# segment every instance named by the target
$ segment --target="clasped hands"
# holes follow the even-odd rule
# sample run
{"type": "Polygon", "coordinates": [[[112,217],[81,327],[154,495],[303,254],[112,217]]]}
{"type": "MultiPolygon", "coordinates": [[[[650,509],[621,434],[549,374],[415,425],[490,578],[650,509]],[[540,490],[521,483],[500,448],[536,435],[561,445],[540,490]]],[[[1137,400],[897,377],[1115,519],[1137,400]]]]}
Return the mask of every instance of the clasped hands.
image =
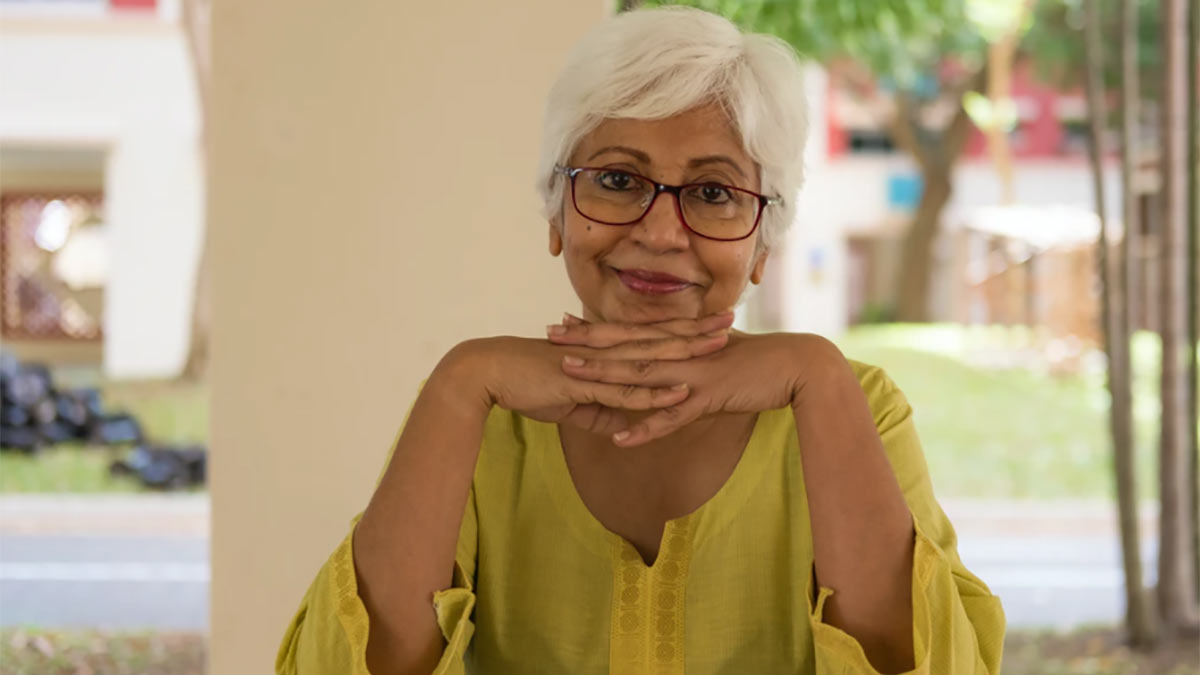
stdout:
{"type": "Polygon", "coordinates": [[[624,447],[637,446],[662,437],[704,416],[727,413],[749,413],[797,405],[801,393],[814,375],[831,371],[821,365],[841,358],[841,353],[830,342],[812,334],[748,334],[733,330],[733,312],[723,312],[696,319],[679,319],[647,324],[589,323],[567,314],[561,323],[547,326],[547,338],[559,360],[560,376],[565,376],[561,397],[576,399],[568,404],[507,406],[503,390],[493,402],[518,410],[544,421],[562,422],[612,436],[614,444],[624,447]],[[645,411],[631,422],[629,411],[645,411]]]}

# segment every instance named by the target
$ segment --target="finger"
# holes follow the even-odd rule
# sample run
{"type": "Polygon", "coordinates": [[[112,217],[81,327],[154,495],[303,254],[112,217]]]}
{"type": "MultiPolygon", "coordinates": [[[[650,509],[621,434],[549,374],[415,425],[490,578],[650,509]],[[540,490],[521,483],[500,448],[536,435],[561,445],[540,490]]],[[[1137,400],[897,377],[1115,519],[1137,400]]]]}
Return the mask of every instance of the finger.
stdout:
{"type": "Polygon", "coordinates": [[[667,387],[674,386],[684,381],[679,361],[648,359],[631,360],[589,359],[570,354],[563,357],[562,366],[563,372],[572,377],[590,381],[617,384],[630,384],[649,387],[667,387]]]}
{"type": "Polygon", "coordinates": [[[620,447],[634,447],[665,436],[701,417],[704,407],[695,400],[664,408],[624,430],[614,433],[612,437],[614,443],[620,447]]]}
{"type": "Polygon", "coordinates": [[[568,320],[569,315],[565,315],[561,324],[547,326],[547,337],[556,344],[571,344],[604,348],[631,341],[638,340],[674,337],[694,337],[728,330],[732,326],[733,315],[730,311],[696,319],[679,319],[647,324],[605,323],[587,323],[578,318],[578,322],[568,320]]]}
{"type": "Polygon", "coordinates": [[[562,321],[563,325],[580,325],[586,323],[582,318],[576,316],[569,313],[564,313],[562,321]]]}
{"type": "Polygon", "coordinates": [[[628,421],[622,411],[597,404],[576,405],[571,412],[560,421],[596,434],[605,435],[611,435],[627,428],[628,421]]]}
{"type": "Polygon", "coordinates": [[[695,319],[675,319],[654,323],[650,325],[677,336],[695,336],[731,328],[735,319],[733,311],[725,311],[695,319]]]}
{"type": "Polygon", "coordinates": [[[705,335],[686,337],[640,339],[619,344],[606,349],[593,349],[580,352],[578,356],[587,359],[627,360],[631,361],[648,360],[685,360],[713,353],[723,348],[729,340],[729,333],[719,333],[712,335],[705,335]]]}
{"type": "Polygon", "coordinates": [[[653,388],[630,385],[588,382],[581,380],[571,379],[572,399],[581,404],[598,404],[606,407],[627,410],[655,410],[675,405],[688,398],[689,392],[686,386],[664,387],[653,388]]]}
{"type": "Polygon", "coordinates": [[[584,323],[577,324],[565,324],[547,326],[547,338],[555,344],[588,346],[598,348],[605,348],[633,340],[646,339],[659,339],[671,337],[670,333],[649,324],[584,323]]]}

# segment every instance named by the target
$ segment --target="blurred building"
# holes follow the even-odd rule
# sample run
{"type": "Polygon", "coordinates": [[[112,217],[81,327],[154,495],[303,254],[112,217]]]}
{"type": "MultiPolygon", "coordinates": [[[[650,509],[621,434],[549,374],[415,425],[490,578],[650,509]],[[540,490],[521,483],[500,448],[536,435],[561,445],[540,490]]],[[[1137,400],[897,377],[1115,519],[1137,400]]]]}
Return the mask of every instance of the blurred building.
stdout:
{"type": "MultiPolygon", "coordinates": [[[[811,131],[806,184],[800,196],[798,216],[784,250],[783,273],[770,277],[756,304],[756,326],[837,334],[853,323],[886,320],[893,316],[901,243],[921,194],[921,175],[912,158],[893,147],[884,126],[884,112],[854,96],[835,74],[814,67],[810,73],[811,131]]],[[[953,175],[953,195],[942,213],[942,224],[934,251],[930,303],[933,320],[972,323],[1021,323],[1035,315],[1015,313],[1011,305],[1025,301],[981,291],[980,260],[992,260],[991,274],[1007,280],[987,282],[990,290],[1017,277],[1026,257],[1007,258],[1035,238],[1045,274],[1056,280],[1037,289],[1043,308],[1070,302],[1086,313],[1096,309],[1090,245],[1080,234],[1080,223],[1095,215],[1084,133],[1085,102],[1080,92],[1058,92],[1038,82],[1029,67],[1023,65],[1014,71],[1013,94],[1019,119],[1009,138],[1014,159],[1012,217],[1026,222],[1012,225],[1001,237],[978,227],[984,221],[994,224],[1003,201],[1002,181],[986,151],[983,135],[974,128],[953,175]],[[1047,229],[1041,226],[1057,215],[1067,218],[1047,229]]],[[[1120,230],[1119,166],[1109,157],[1104,168],[1109,222],[1120,230]]],[[[1081,331],[1088,322],[1081,318],[1070,323],[1081,331]]]]}
{"type": "Polygon", "coordinates": [[[201,122],[188,46],[180,29],[178,0],[0,0],[0,259],[0,312],[5,345],[25,358],[100,364],[111,377],[156,377],[176,375],[187,355],[195,274],[203,233],[203,160],[200,138],[201,122]]]}

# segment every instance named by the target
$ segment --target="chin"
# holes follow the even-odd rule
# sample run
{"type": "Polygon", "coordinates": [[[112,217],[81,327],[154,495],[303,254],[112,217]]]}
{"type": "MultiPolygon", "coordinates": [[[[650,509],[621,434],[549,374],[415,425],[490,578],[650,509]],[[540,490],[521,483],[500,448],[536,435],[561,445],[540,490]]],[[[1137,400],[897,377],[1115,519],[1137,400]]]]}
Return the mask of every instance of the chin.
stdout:
{"type": "Polygon", "coordinates": [[[661,302],[648,301],[633,303],[626,301],[616,301],[608,303],[601,303],[606,310],[603,319],[612,322],[635,323],[653,323],[677,319],[693,319],[702,317],[702,313],[690,303],[672,302],[661,302]]]}

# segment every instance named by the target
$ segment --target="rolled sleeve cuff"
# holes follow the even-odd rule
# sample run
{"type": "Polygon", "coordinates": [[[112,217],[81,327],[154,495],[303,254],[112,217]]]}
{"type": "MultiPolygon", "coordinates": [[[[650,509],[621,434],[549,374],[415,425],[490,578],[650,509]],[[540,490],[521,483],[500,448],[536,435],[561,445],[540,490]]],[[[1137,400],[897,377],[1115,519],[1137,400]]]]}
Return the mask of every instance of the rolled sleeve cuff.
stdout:
{"type": "Polygon", "coordinates": [[[446,647],[433,675],[459,675],[465,672],[464,656],[474,632],[474,625],[471,617],[476,600],[471,581],[456,561],[452,587],[434,593],[433,604],[439,626],[446,641],[446,647]]]}
{"type": "MultiPolygon", "coordinates": [[[[440,628],[447,644],[433,675],[460,675],[465,672],[463,658],[474,632],[474,625],[471,618],[476,598],[471,580],[456,561],[451,588],[435,592],[432,604],[440,628]]],[[[334,589],[337,598],[336,613],[345,635],[349,653],[353,661],[352,673],[368,675],[365,657],[369,631],[369,616],[358,593],[353,554],[353,531],[344,540],[331,557],[334,589]]]]}
{"type": "MultiPolygon", "coordinates": [[[[869,662],[859,641],[842,630],[823,621],[825,604],[834,593],[833,589],[820,586],[814,603],[811,576],[809,589],[806,593],[818,675],[882,675],[869,662]]],[[[939,568],[948,569],[948,564],[939,548],[921,529],[918,521],[914,518],[915,543],[914,548],[912,590],[914,654],[916,666],[905,674],[926,675],[930,673],[932,623],[930,614],[928,590],[939,568]]]]}

